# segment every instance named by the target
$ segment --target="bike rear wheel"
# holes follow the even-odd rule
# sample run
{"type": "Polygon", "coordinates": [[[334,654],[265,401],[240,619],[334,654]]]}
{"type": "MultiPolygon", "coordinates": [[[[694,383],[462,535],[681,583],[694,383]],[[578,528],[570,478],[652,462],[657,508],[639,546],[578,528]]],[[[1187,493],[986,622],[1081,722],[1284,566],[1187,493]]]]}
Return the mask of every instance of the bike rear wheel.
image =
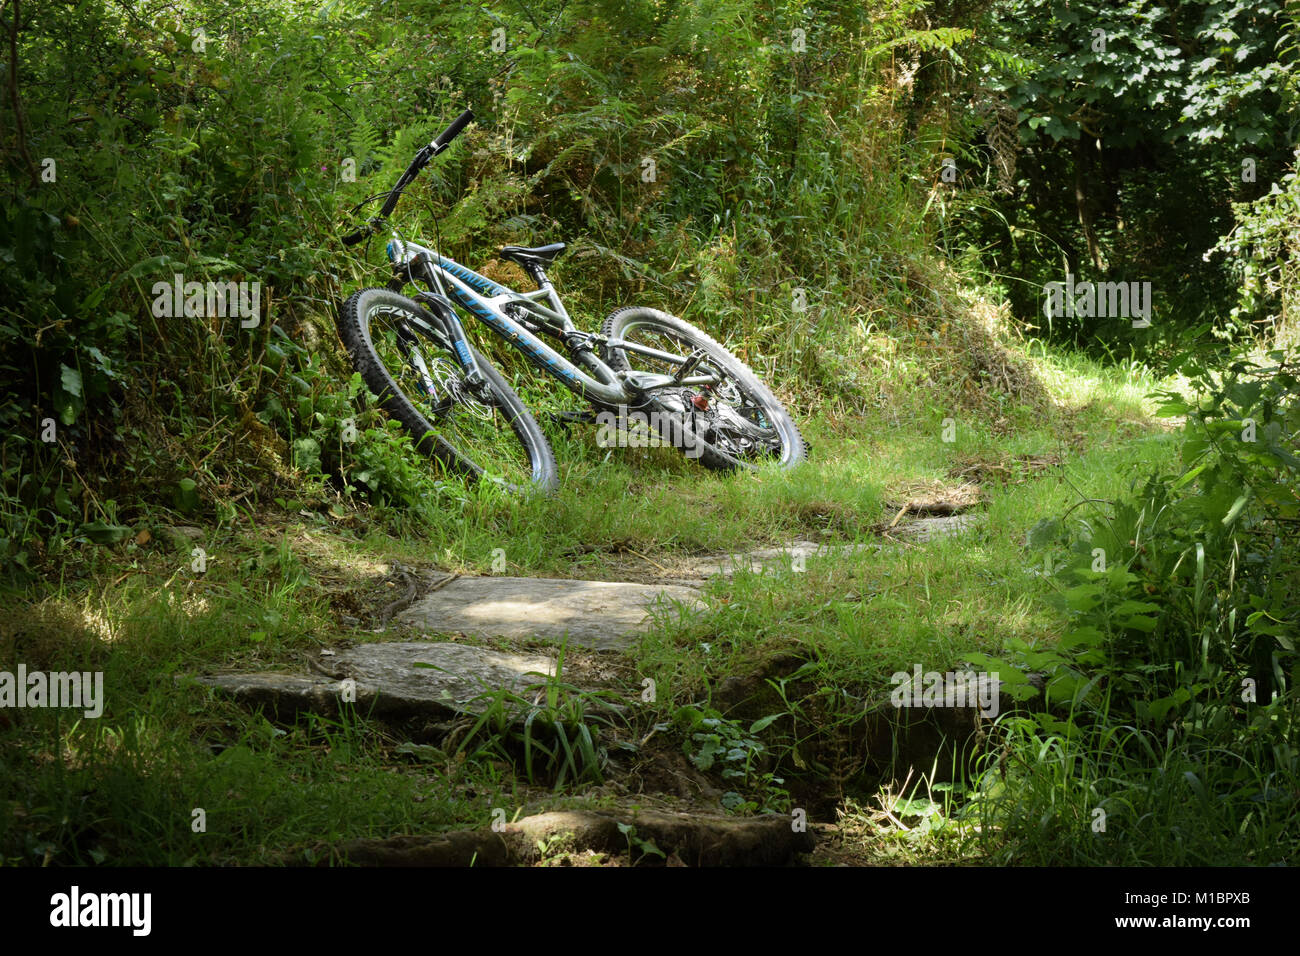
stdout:
{"type": "Polygon", "coordinates": [[[338,324],[340,335],[358,372],[382,407],[412,434],[418,448],[445,468],[474,480],[488,480],[511,491],[537,490],[550,492],[559,483],[554,455],[545,435],[513,389],[477,350],[470,349],[487,382],[479,388],[471,386],[438,319],[418,303],[389,289],[367,288],[352,294],[341,308],[338,324]]]}
{"type": "MultiPolygon", "coordinates": [[[[672,385],[648,391],[645,406],[632,410],[650,413],[649,421],[668,443],[712,469],[750,468],[766,462],[789,468],[806,459],[806,445],[798,428],[776,397],[745,364],[703,331],[676,317],[651,308],[627,307],[614,311],[606,320],[602,332],[607,339],[648,348],[683,359],[694,356],[694,375],[712,375],[718,380],[715,386],[672,385]]],[[[606,345],[603,350],[606,362],[617,371],[630,371],[671,376],[680,373],[682,362],[648,356],[628,348],[606,345]]]]}

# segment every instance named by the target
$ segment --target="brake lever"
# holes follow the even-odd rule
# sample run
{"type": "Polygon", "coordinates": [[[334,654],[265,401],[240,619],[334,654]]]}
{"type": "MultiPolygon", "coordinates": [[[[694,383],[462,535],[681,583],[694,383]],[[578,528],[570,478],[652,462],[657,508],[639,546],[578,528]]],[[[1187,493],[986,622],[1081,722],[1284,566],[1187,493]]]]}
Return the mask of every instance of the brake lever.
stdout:
{"type": "Polygon", "coordinates": [[[384,224],[383,218],[371,218],[363,227],[352,233],[342,237],[341,241],[346,246],[352,246],[373,235],[378,233],[384,224]]]}

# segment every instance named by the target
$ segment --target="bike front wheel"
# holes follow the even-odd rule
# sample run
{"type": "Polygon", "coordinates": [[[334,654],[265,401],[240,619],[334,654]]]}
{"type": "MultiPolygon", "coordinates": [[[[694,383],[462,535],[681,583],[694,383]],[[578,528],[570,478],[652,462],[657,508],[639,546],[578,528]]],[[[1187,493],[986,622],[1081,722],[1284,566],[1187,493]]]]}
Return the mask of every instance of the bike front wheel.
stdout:
{"type": "Polygon", "coordinates": [[[649,413],[648,423],[669,443],[708,467],[721,470],[752,467],[766,462],[789,468],[806,459],[806,446],[799,429],[780,402],[746,365],[703,331],[675,316],[650,308],[628,307],[614,311],[604,322],[603,333],[609,343],[604,346],[604,358],[613,370],[681,377],[685,382],[651,389],[642,408],[631,410],[649,413]],[[691,379],[711,379],[711,384],[688,384],[691,379]]]}
{"type": "Polygon", "coordinates": [[[471,385],[439,320],[417,302],[388,289],[370,288],[353,293],[342,306],[338,322],[340,335],[358,372],[385,411],[412,433],[417,447],[448,470],[475,480],[489,480],[511,491],[552,490],[559,483],[554,455],[545,435],[513,389],[476,349],[470,349],[486,381],[478,386],[471,385]]]}

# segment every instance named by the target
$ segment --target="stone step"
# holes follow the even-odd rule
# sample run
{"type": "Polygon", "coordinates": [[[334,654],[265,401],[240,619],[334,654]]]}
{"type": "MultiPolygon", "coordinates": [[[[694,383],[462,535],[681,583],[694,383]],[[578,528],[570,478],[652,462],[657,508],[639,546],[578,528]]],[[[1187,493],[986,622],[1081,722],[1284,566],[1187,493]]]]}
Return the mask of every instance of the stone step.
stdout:
{"type": "Polygon", "coordinates": [[[796,540],[784,547],[758,549],[730,554],[722,553],[692,559],[684,575],[665,580],[686,585],[695,585],[716,575],[730,576],[739,570],[761,573],[765,571],[780,572],[806,566],[808,559],[880,548],[879,544],[867,543],[848,545],[826,545],[806,540],[796,540]]]}
{"type": "Polygon", "coordinates": [[[698,592],[685,586],[573,580],[485,576],[459,578],[415,601],[395,620],[440,632],[526,640],[541,640],[558,645],[566,639],[574,646],[603,651],[630,651],[649,622],[648,611],[664,602],[678,602],[689,607],[702,606],[698,592]]]}
{"type": "Polygon", "coordinates": [[[478,866],[528,866],[543,859],[542,846],[563,844],[566,853],[601,852],[639,864],[666,864],[672,866],[788,866],[815,849],[815,837],[804,820],[788,815],[766,815],[748,818],[666,812],[640,808],[613,810],[566,810],[538,814],[494,828],[347,841],[333,848],[344,861],[356,866],[478,866]],[[645,854],[645,845],[652,844],[659,854],[645,854]],[[640,841],[633,849],[629,835],[640,841]]]}
{"type": "MultiPolygon", "coordinates": [[[[757,572],[770,571],[792,571],[796,566],[804,568],[809,560],[841,554],[851,554],[869,550],[878,551],[888,547],[886,543],[870,542],[842,545],[830,545],[799,539],[784,547],[758,549],[731,554],[714,554],[693,559],[684,575],[667,579],[674,584],[694,585],[716,575],[730,576],[738,570],[757,572]]],[[[922,517],[902,522],[887,532],[893,536],[909,540],[926,541],[962,533],[977,527],[981,516],[972,512],[948,516],[922,517]]]]}
{"type": "Polygon", "coordinates": [[[301,711],[336,714],[346,689],[354,692],[357,711],[379,717],[433,716],[442,718],[483,712],[490,702],[476,698],[504,687],[523,696],[554,673],[554,659],[544,655],[507,653],[489,648],[438,642],[408,642],[400,643],[369,643],[322,654],[313,664],[318,674],[230,673],[194,678],[198,683],[218,689],[251,706],[263,706],[282,718],[301,711]],[[347,680],[354,681],[354,688],[348,688],[347,680]]]}
{"type": "Polygon", "coordinates": [[[980,525],[983,515],[975,512],[968,512],[953,515],[918,518],[900,524],[892,529],[890,533],[919,541],[928,541],[943,537],[958,535],[974,529],[980,525]]]}

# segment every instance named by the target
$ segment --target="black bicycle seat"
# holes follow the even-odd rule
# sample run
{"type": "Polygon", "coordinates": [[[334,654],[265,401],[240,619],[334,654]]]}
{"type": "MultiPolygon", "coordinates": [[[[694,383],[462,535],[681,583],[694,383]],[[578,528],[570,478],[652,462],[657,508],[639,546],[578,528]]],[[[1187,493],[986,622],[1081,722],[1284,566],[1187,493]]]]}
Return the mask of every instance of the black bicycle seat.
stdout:
{"type": "Polygon", "coordinates": [[[566,247],[564,243],[554,243],[537,247],[504,246],[500,251],[501,258],[517,262],[522,265],[549,265],[566,247]]]}

